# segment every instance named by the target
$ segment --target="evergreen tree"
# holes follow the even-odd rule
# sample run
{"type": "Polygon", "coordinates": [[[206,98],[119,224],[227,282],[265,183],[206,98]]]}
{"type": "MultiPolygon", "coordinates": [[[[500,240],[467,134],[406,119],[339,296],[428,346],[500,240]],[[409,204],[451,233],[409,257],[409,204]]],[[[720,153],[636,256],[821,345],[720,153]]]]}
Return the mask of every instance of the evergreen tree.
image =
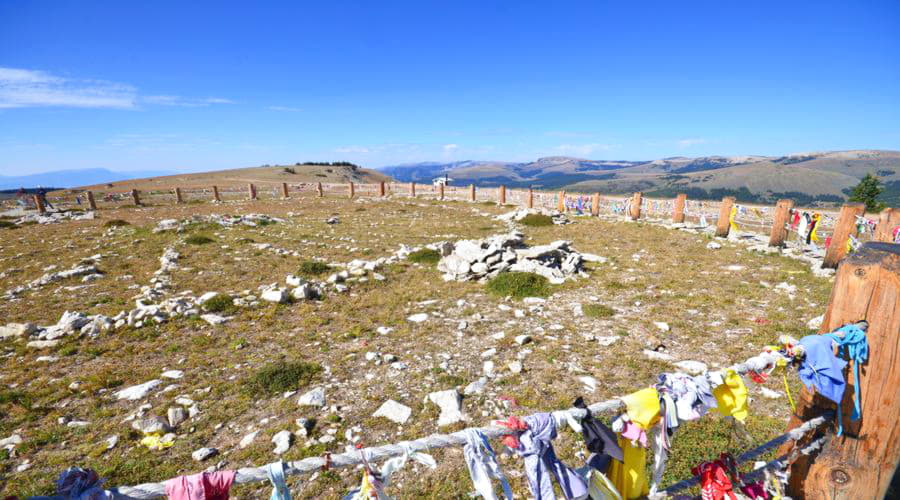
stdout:
{"type": "Polygon", "coordinates": [[[880,180],[871,174],[868,174],[852,189],[849,201],[865,203],[867,212],[877,212],[883,209],[885,205],[877,199],[883,190],[880,180]]]}

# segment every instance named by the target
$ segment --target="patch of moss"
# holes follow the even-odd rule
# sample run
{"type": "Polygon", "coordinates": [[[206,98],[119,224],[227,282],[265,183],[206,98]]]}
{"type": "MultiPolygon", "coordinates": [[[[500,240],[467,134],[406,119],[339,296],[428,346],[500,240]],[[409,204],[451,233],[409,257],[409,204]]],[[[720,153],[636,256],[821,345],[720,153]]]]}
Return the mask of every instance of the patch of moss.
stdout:
{"type": "Polygon", "coordinates": [[[506,272],[498,275],[487,283],[487,290],[493,294],[499,296],[510,296],[514,298],[535,297],[544,297],[549,296],[551,292],[549,281],[544,277],[534,273],[522,272],[506,272]]]}
{"type": "Polygon", "coordinates": [[[552,218],[550,216],[541,214],[529,214],[522,218],[519,222],[523,225],[533,227],[539,227],[552,226],[553,224],[552,218]]]}
{"type": "Polygon", "coordinates": [[[189,236],[185,239],[185,243],[195,245],[202,245],[211,243],[215,241],[211,238],[207,236],[203,235],[196,234],[189,236]]]}
{"type": "Polygon", "coordinates": [[[600,304],[586,304],[582,306],[582,310],[585,316],[595,318],[606,318],[611,317],[615,314],[615,310],[608,306],[600,304]]]}
{"type": "Polygon", "coordinates": [[[308,260],[301,263],[298,272],[302,275],[311,276],[315,276],[323,274],[329,272],[330,266],[322,262],[308,260]]]}
{"type": "Polygon", "coordinates": [[[0,228],[13,229],[17,227],[15,223],[5,220],[0,220],[0,228]]]}
{"type": "Polygon", "coordinates": [[[299,389],[307,385],[323,370],[319,364],[300,361],[283,361],[265,365],[254,374],[244,381],[245,388],[251,393],[258,394],[276,395],[285,392],[299,389]]]}
{"type": "Polygon", "coordinates": [[[220,293],[203,303],[202,308],[206,311],[214,313],[220,313],[229,314],[235,312],[237,308],[234,304],[233,298],[229,295],[220,293]]]}
{"type": "Polygon", "coordinates": [[[114,219],[107,221],[102,225],[105,227],[121,227],[130,225],[131,224],[126,221],[121,219],[114,219]]]}
{"type": "Polygon", "coordinates": [[[408,260],[414,263],[434,265],[440,260],[441,256],[438,251],[425,248],[411,253],[408,256],[408,260]]]}

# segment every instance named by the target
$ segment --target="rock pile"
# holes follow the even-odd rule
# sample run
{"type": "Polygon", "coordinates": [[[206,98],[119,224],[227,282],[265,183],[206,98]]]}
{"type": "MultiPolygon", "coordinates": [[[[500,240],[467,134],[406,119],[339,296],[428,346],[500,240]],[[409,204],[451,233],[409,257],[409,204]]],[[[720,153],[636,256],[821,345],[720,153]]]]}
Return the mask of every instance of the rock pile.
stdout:
{"type": "Polygon", "coordinates": [[[240,225],[252,227],[263,226],[272,224],[286,222],[282,219],[273,217],[263,214],[232,215],[213,214],[208,216],[197,215],[184,219],[168,219],[160,220],[153,232],[174,231],[179,232],[184,230],[185,226],[194,223],[208,223],[217,224],[223,227],[232,227],[240,225]]]}
{"type": "Polygon", "coordinates": [[[582,269],[583,262],[601,262],[605,259],[595,255],[579,253],[570,247],[570,242],[562,240],[546,245],[528,247],[523,243],[524,234],[515,231],[508,234],[492,236],[481,240],[462,240],[454,244],[448,243],[441,246],[442,257],[438,264],[438,270],[443,272],[445,281],[466,281],[492,278],[505,271],[531,272],[546,277],[552,284],[559,284],[574,276],[586,276],[582,269]]]}
{"type": "Polygon", "coordinates": [[[508,222],[520,221],[529,215],[544,215],[549,216],[552,220],[553,224],[560,225],[568,224],[571,222],[566,215],[566,214],[557,210],[552,210],[543,208],[537,209],[519,208],[519,209],[497,216],[496,219],[501,221],[508,222]]]}
{"type": "Polygon", "coordinates": [[[55,272],[49,272],[38,278],[32,281],[9,290],[3,296],[8,300],[13,298],[28,290],[32,290],[40,288],[54,282],[60,281],[68,278],[81,276],[84,283],[102,277],[102,273],[97,268],[96,263],[101,259],[101,255],[97,254],[81,261],[78,265],[66,270],[55,272]]]}
{"type": "Polygon", "coordinates": [[[59,223],[68,220],[91,220],[95,219],[95,215],[93,211],[66,211],[64,212],[57,212],[47,213],[43,215],[39,214],[27,214],[16,220],[14,224],[21,225],[28,223],[47,224],[59,223]]]}

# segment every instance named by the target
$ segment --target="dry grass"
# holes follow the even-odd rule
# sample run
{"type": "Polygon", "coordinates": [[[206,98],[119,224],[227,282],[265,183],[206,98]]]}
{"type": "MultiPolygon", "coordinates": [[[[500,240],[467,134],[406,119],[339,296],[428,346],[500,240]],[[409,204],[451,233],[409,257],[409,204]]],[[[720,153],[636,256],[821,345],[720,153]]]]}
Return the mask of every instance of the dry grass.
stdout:
{"type": "MultiPolygon", "coordinates": [[[[803,334],[806,320],[823,312],[831,284],[813,277],[803,264],[785,258],[759,255],[726,244],[720,251],[707,251],[704,237],[655,227],[580,218],[572,225],[525,228],[529,245],[568,238],[576,249],[609,257],[609,264],[595,264],[590,277],[553,287],[545,305],[532,311],[525,305],[489,294],[483,284],[444,282],[432,266],[407,261],[382,269],[386,282],[352,283],[347,294],[328,293],[324,300],[237,310],[231,322],[214,327],[195,319],[181,319],[139,329],[125,329],[92,338],[70,338],[53,350],[26,349],[23,341],[4,341],[0,401],[0,439],[18,431],[24,439],[16,457],[0,460],[0,493],[24,495],[51,492],[54,477],[70,464],[96,468],[112,486],[158,480],[203,469],[189,454],[204,445],[219,448],[228,469],[274,461],[270,437],[281,429],[295,430],[294,418],[316,418],[312,439],[334,432],[338,440],[327,444],[296,442],[283,458],[290,460],[345,449],[344,431],[360,425],[366,446],[437,433],[435,407],[421,403],[429,392],[465,385],[481,376],[483,351],[495,346],[498,378],[491,380],[487,394],[465,398],[464,406],[474,425],[491,418],[566,407],[584,390],[576,377],[590,373],[601,382],[595,393],[583,395],[596,402],[652,384],[657,373],[674,368],[645,358],[640,350],[661,346],[678,359],[696,359],[717,367],[750,356],[780,333],[803,334]],[[324,370],[310,379],[326,388],[327,408],[318,410],[297,406],[296,396],[284,400],[277,391],[246,391],[242,383],[277,362],[314,363],[324,370]],[[160,416],[183,394],[196,401],[202,414],[179,428],[175,446],[160,452],[144,450],[124,419],[145,402],[160,416]],[[167,368],[185,371],[176,388],[136,402],[115,401],[112,390],[156,378],[167,368]],[[370,415],[388,398],[412,407],[413,417],[402,427],[370,415]],[[366,351],[395,355],[408,366],[406,371],[364,360],[366,351]],[[801,290],[793,300],[764,285],[785,281],[801,290]],[[237,441],[254,428],[262,431],[252,446],[238,450],[237,441]],[[523,374],[511,374],[505,367],[526,349],[523,374]],[[56,424],[60,416],[89,422],[88,428],[70,428],[56,424]],[[413,325],[404,318],[419,312],[434,313],[427,322],[413,325]],[[615,344],[602,348],[593,337],[620,336],[615,344]],[[519,347],[511,339],[520,334],[532,335],[533,342],[519,347]],[[121,438],[117,447],[106,452],[105,439],[114,434],[121,438]],[[515,397],[517,407],[505,410],[499,396],[515,397]],[[594,314],[592,305],[611,307],[615,315],[594,314]],[[667,321],[672,331],[660,332],[652,321],[667,321]],[[34,465],[23,473],[14,470],[26,458],[34,465]],[[379,325],[395,328],[388,336],[375,333],[379,325]],[[42,354],[60,358],[52,363],[35,361],[42,354]],[[732,263],[746,266],[737,272],[723,269],[732,263]],[[572,314],[580,303],[584,316],[572,314]],[[463,318],[469,328],[456,329],[463,318]]],[[[345,199],[304,197],[295,200],[151,207],[102,211],[98,220],[29,227],[6,233],[0,247],[1,290],[41,276],[50,264],[65,269],[98,252],[105,278],[83,285],[76,278],[24,293],[18,301],[0,301],[0,318],[52,325],[65,309],[112,315],[131,306],[140,285],[149,284],[164,249],[172,245],[181,253],[180,268],[171,274],[176,291],[236,293],[283,280],[307,261],[338,263],[390,255],[398,246],[479,237],[504,231],[504,226],[480,214],[501,214],[503,207],[455,202],[441,205],[425,200],[390,199],[349,202],[345,199]],[[204,245],[184,245],[184,234],[151,232],[158,220],[199,214],[260,212],[288,219],[288,223],[252,228],[196,227],[215,241],[204,245]],[[300,252],[301,258],[286,257],[252,246],[255,242],[300,252]],[[127,220],[128,226],[103,227],[108,220],[127,220]],[[336,213],[341,223],[329,226],[324,220],[336,213]]],[[[455,498],[470,490],[459,449],[434,452],[441,465],[436,471],[403,472],[394,491],[404,498],[455,498]]],[[[720,420],[713,417],[678,433],[668,480],[685,475],[693,462],[745,447],[729,439],[720,420]]],[[[748,380],[753,397],[750,430],[759,439],[780,433],[788,414],[786,399],[766,400],[748,380]]],[[[309,482],[291,481],[305,497],[336,498],[359,479],[353,470],[336,470],[309,482]]],[[[560,456],[575,464],[581,438],[565,431],[555,445],[560,456]]],[[[268,485],[236,487],[238,497],[267,496],[268,485]]],[[[528,487],[517,477],[513,487],[521,495],[528,487]]],[[[509,461],[505,467],[521,469],[519,461],[509,461]]]]}

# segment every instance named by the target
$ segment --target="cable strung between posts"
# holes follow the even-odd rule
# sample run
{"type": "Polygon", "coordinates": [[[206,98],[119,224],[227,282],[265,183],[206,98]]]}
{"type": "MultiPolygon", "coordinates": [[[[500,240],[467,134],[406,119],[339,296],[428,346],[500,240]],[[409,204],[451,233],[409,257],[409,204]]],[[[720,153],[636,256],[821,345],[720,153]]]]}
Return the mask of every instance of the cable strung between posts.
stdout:
{"type": "MultiPolygon", "coordinates": [[[[373,447],[346,453],[330,455],[329,468],[335,468],[355,466],[362,464],[361,453],[365,453],[368,461],[373,462],[393,457],[403,456],[408,449],[415,451],[466,445],[466,429],[450,434],[436,434],[415,440],[373,447]]],[[[165,482],[160,482],[112,488],[108,490],[115,500],[142,500],[165,497],[165,482]]],[[[741,374],[751,371],[762,371],[770,367],[774,367],[778,359],[784,359],[779,353],[765,352],[725,369],[741,374]]],[[[302,460],[285,463],[285,475],[294,475],[309,474],[320,470],[327,464],[323,457],[311,457],[302,460]]],[[[236,471],[234,484],[242,484],[268,481],[265,466],[241,468],[236,471]]],[[[624,404],[620,397],[588,406],[593,414],[608,412],[622,408],[624,404]]],[[[493,426],[476,428],[491,439],[510,433],[509,428],[493,426]]],[[[573,408],[556,413],[566,413],[572,417],[577,418],[584,415],[584,409],[573,408]]],[[[57,497],[51,497],[34,497],[35,498],[53,499],[57,497]]]]}

